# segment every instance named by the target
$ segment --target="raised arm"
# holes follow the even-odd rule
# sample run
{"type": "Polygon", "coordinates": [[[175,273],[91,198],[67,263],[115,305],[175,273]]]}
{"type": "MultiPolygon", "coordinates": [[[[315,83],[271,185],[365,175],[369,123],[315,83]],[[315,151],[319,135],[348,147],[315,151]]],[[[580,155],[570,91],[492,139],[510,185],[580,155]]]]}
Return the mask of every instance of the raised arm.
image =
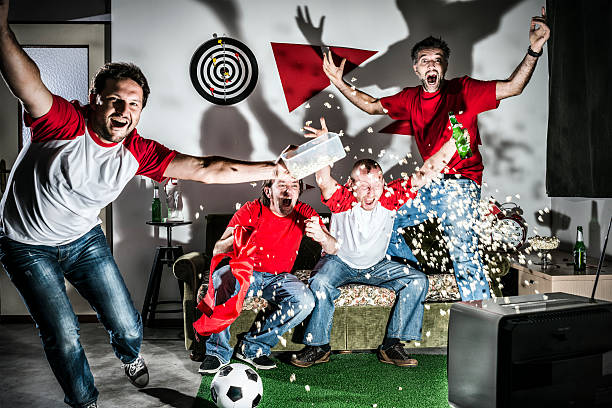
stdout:
{"type": "Polygon", "coordinates": [[[27,55],[18,42],[8,23],[9,0],[0,0],[0,71],[11,92],[21,101],[26,111],[34,118],[40,117],[47,113],[51,108],[53,99],[52,95],[41,80],[39,69],[31,58],[27,55]]]}
{"type": "Polygon", "coordinates": [[[496,86],[496,99],[499,100],[520,94],[528,83],[534,71],[538,59],[542,52],[543,47],[550,35],[550,30],[546,23],[546,16],[545,9],[543,6],[541,16],[534,16],[531,21],[529,33],[530,46],[526,55],[508,79],[497,81],[496,86]]]}
{"type": "Polygon", "coordinates": [[[384,114],[383,107],[379,99],[377,99],[355,88],[344,81],[343,74],[346,59],[343,59],[339,66],[335,65],[333,60],[331,50],[327,53],[323,53],[323,70],[330,80],[330,81],[347,99],[357,107],[365,112],[373,115],[376,114],[384,114]]]}
{"type": "MultiPolygon", "coordinates": [[[[336,190],[338,186],[338,182],[331,176],[331,166],[327,166],[315,173],[315,179],[321,191],[323,198],[326,200],[330,198],[336,190]]],[[[304,129],[309,131],[312,133],[305,134],[305,137],[312,138],[318,137],[328,133],[328,129],[327,129],[325,120],[322,116],[320,119],[321,129],[317,129],[310,126],[305,126],[304,129]]]]}
{"type": "Polygon", "coordinates": [[[262,180],[273,179],[279,177],[287,177],[288,171],[282,162],[276,163],[271,161],[263,162],[250,162],[232,159],[219,156],[211,156],[197,157],[178,153],[175,158],[171,161],[164,173],[164,177],[169,177],[186,180],[193,180],[208,184],[228,184],[262,180]]]}

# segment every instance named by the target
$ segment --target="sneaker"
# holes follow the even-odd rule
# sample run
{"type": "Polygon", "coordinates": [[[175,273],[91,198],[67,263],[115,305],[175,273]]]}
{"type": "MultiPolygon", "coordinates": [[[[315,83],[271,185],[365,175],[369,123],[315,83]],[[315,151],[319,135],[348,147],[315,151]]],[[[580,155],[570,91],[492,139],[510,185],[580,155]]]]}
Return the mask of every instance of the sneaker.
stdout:
{"type": "Polygon", "coordinates": [[[277,368],[276,364],[269,356],[265,355],[253,358],[249,358],[238,352],[235,355],[236,358],[249,364],[253,366],[258,369],[265,370],[277,368]]]}
{"type": "Polygon", "coordinates": [[[385,350],[382,349],[382,346],[378,348],[377,354],[379,361],[389,364],[393,364],[397,366],[404,367],[416,367],[418,364],[418,360],[411,358],[409,354],[404,349],[404,345],[400,342],[392,346],[385,350]]]}
{"type": "Polygon", "coordinates": [[[292,357],[290,361],[291,364],[298,367],[309,367],[315,364],[328,362],[330,357],[331,351],[326,351],[319,346],[305,346],[301,351],[294,355],[292,357]]]}
{"type": "Polygon", "coordinates": [[[85,408],[98,408],[97,402],[93,402],[93,403],[88,404],[85,408]]]}
{"type": "Polygon", "coordinates": [[[131,363],[125,364],[123,366],[126,375],[132,384],[140,389],[148,385],[149,379],[148,369],[142,356],[139,355],[136,360],[131,363]]]}
{"type": "Polygon", "coordinates": [[[221,368],[229,363],[222,363],[220,359],[216,356],[212,355],[205,355],[199,368],[198,372],[202,374],[213,374],[218,372],[221,368]]]}

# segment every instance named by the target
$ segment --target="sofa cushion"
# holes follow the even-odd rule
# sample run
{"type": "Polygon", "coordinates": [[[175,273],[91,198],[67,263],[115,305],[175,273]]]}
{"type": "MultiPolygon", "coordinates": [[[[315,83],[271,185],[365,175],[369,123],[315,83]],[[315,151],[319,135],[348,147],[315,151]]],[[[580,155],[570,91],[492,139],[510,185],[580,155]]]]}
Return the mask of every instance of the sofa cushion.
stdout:
{"type": "MultiPolygon", "coordinates": [[[[348,306],[392,306],[395,301],[395,294],[392,290],[368,285],[358,284],[343,285],[340,289],[340,296],[334,302],[337,307],[348,306]]],[[[425,302],[448,302],[461,300],[458,289],[453,275],[443,274],[437,275],[428,275],[429,285],[429,290],[425,302]]],[[[256,311],[264,309],[267,305],[267,301],[259,297],[247,296],[243,306],[243,310],[252,310],[256,311]]],[[[311,272],[310,270],[298,270],[294,273],[302,282],[307,283],[311,272]]],[[[198,295],[199,298],[206,293],[206,285],[203,283],[198,295]]]]}

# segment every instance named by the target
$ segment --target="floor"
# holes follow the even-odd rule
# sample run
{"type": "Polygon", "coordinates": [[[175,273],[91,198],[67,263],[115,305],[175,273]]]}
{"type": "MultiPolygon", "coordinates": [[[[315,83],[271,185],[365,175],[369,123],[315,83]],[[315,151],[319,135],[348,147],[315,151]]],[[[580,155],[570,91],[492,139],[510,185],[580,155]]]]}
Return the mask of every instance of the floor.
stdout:
{"type": "MultiPolygon", "coordinates": [[[[149,368],[150,380],[148,387],[141,389],[135,388],[126,378],[120,362],[115,356],[110,346],[108,336],[100,323],[81,323],[81,340],[90,364],[100,396],[98,402],[100,408],[136,407],[140,408],[157,407],[191,408],[200,385],[201,376],[197,371],[199,363],[189,360],[189,353],[185,350],[180,328],[145,328],[144,338],[141,351],[149,368]]],[[[17,407],[36,408],[40,407],[51,408],[68,407],[63,402],[63,393],[51,371],[44,355],[38,333],[33,324],[0,324],[0,408],[17,407]]],[[[445,354],[446,348],[419,349],[419,354],[445,354]]]]}
{"type": "MultiPolygon", "coordinates": [[[[143,389],[136,389],[126,378],[120,362],[115,356],[110,346],[107,333],[99,323],[81,323],[81,340],[90,364],[100,396],[98,401],[101,408],[135,407],[164,407],[189,408],[193,405],[201,380],[201,375],[196,372],[200,364],[190,360],[180,334],[181,328],[145,329],[142,353],[148,366],[150,374],[150,385],[143,389]]],[[[67,407],[63,401],[63,392],[54,377],[44,355],[38,333],[33,324],[0,324],[0,408],[16,407],[44,408],[67,407]]]]}

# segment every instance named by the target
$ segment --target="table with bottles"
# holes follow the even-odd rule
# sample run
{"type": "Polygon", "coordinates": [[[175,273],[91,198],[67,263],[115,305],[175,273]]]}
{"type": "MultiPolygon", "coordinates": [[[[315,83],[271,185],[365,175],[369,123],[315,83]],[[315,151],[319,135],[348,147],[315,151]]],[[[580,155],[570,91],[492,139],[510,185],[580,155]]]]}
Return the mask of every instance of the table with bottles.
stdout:
{"type": "MultiPolygon", "coordinates": [[[[516,269],[518,278],[518,294],[523,295],[539,293],[563,292],[586,297],[591,297],[599,260],[598,258],[586,256],[586,269],[582,271],[575,271],[573,257],[571,253],[558,250],[550,251],[550,264],[544,268],[541,265],[541,258],[532,251],[522,257],[512,256],[514,260],[511,264],[511,268],[516,269]]],[[[612,301],[612,264],[604,259],[596,292],[595,298],[612,301]]]]}

